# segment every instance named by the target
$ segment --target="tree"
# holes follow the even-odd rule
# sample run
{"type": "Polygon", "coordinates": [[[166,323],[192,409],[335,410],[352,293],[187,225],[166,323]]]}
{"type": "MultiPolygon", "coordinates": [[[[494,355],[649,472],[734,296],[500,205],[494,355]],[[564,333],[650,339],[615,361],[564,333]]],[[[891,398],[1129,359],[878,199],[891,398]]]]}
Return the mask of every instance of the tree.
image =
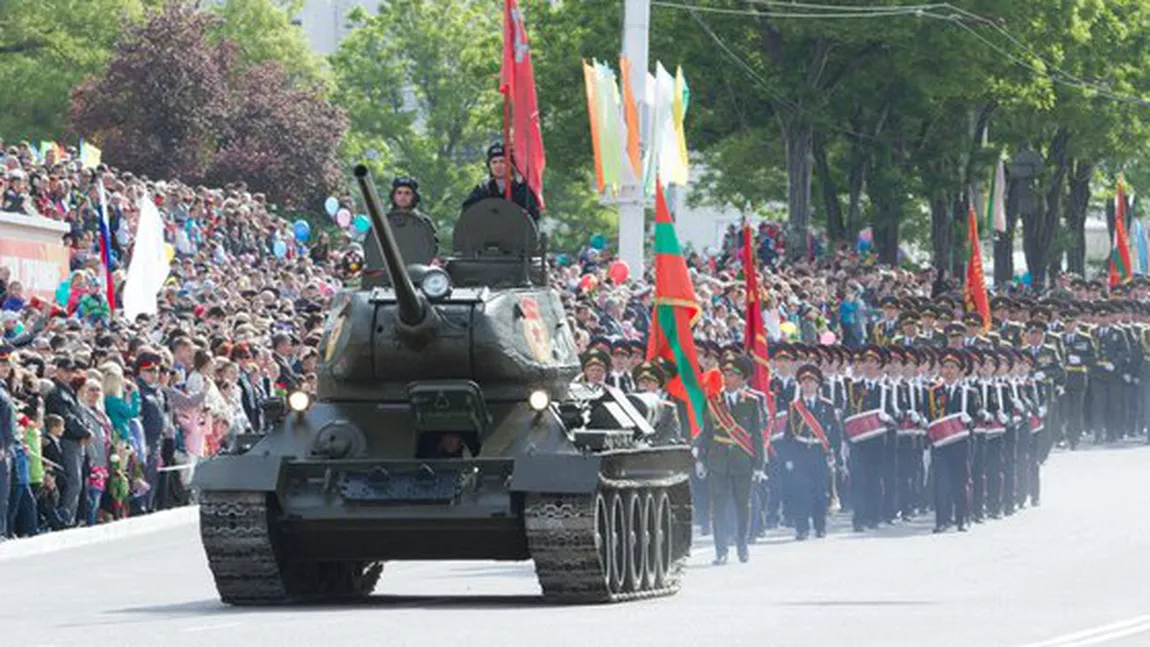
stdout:
{"type": "Polygon", "coordinates": [[[424,208],[443,226],[453,222],[471,186],[483,177],[484,151],[489,144],[501,137],[502,120],[498,92],[501,32],[500,15],[486,5],[466,1],[396,0],[381,5],[375,17],[357,9],[348,18],[355,28],[332,58],[338,101],[349,113],[351,133],[346,143],[346,154],[354,160],[365,160],[381,174],[408,174],[418,177],[424,208]]]}
{"type": "Polygon", "coordinates": [[[123,26],[135,22],[142,14],[141,0],[4,0],[0,5],[0,86],[5,87],[9,99],[0,115],[0,135],[12,138],[21,137],[41,139],[61,138],[65,135],[64,120],[67,110],[69,93],[74,85],[87,76],[99,73],[107,63],[123,26]]]}
{"type": "Polygon", "coordinates": [[[329,105],[316,87],[293,87],[288,76],[275,61],[244,69],[235,65],[237,47],[227,39],[213,46],[205,35],[221,21],[217,15],[197,10],[191,3],[174,1],[142,23],[128,28],[105,75],[79,86],[73,93],[70,119],[76,131],[99,142],[109,163],[152,177],[168,177],[194,182],[209,178],[220,183],[240,179],[290,208],[315,200],[335,186],[338,174],[338,147],[347,125],[341,112],[329,105]]]}
{"type": "Polygon", "coordinates": [[[201,178],[212,161],[217,136],[224,129],[232,107],[226,71],[235,57],[232,48],[226,43],[213,48],[207,44],[206,33],[219,19],[184,2],[171,2],[160,12],[152,14],[145,23],[128,27],[105,76],[82,84],[73,93],[70,119],[75,130],[99,141],[108,161],[150,176],[193,180],[201,178]]]}
{"type": "Polygon", "coordinates": [[[208,32],[211,44],[234,42],[237,62],[245,69],[274,61],[283,66],[291,83],[310,86],[317,82],[330,80],[325,60],[314,52],[303,31],[292,22],[292,17],[299,14],[304,4],[303,0],[225,0],[217,4],[210,5],[210,10],[221,18],[208,32]]]}
{"type": "Polygon", "coordinates": [[[342,137],[347,128],[347,120],[343,112],[329,104],[316,89],[292,89],[288,75],[277,62],[268,62],[250,69],[241,77],[233,81],[231,110],[226,127],[217,141],[218,150],[206,175],[207,179],[222,183],[242,178],[252,191],[265,191],[271,200],[293,207],[319,203],[341,180],[339,157],[342,137]]]}

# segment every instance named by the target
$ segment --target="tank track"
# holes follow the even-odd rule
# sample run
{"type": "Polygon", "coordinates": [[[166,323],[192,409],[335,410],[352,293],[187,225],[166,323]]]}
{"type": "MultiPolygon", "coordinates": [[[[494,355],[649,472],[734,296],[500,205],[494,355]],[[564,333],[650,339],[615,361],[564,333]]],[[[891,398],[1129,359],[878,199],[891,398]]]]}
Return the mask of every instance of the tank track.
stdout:
{"type": "MultiPolygon", "coordinates": [[[[524,516],[529,550],[544,597],[547,602],[574,604],[623,602],[672,595],[678,592],[683,568],[690,551],[692,510],[688,482],[684,477],[651,483],[615,482],[601,481],[598,491],[586,494],[529,493],[525,501],[524,516]],[[623,537],[621,552],[618,538],[603,532],[602,523],[615,524],[611,512],[616,496],[623,502],[625,512],[632,496],[645,501],[649,493],[656,502],[664,492],[668,498],[670,518],[665,527],[670,540],[665,571],[658,576],[645,571],[646,577],[629,579],[620,572],[628,570],[630,562],[620,567],[618,577],[614,568],[621,555],[632,556],[623,537]],[[601,500],[609,510],[606,518],[600,515],[601,500]]],[[[640,536],[630,538],[645,543],[651,539],[640,536]]],[[[624,526],[628,526],[631,517],[628,513],[624,526]]]]}
{"type": "Polygon", "coordinates": [[[363,562],[323,562],[299,560],[292,557],[275,532],[275,503],[271,494],[259,492],[206,491],[201,494],[200,513],[201,537],[217,589],[223,602],[235,605],[270,605],[352,598],[370,595],[380,576],[383,564],[363,562]]]}

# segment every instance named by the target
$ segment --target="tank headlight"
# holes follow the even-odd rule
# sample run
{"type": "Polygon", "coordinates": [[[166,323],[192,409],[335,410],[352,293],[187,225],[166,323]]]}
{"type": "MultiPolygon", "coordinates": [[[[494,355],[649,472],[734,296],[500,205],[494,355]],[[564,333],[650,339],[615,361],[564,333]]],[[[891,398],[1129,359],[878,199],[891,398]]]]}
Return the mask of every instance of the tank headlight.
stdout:
{"type": "Polygon", "coordinates": [[[536,390],[530,393],[528,401],[530,407],[536,411],[544,411],[550,404],[551,400],[549,394],[544,390],[536,390]]]}
{"type": "Polygon", "coordinates": [[[451,288],[451,282],[447,273],[441,269],[435,268],[431,268],[425,275],[420,285],[422,290],[428,298],[435,299],[441,298],[447,295],[451,288]]]}
{"type": "Polygon", "coordinates": [[[291,410],[297,413],[301,413],[307,410],[311,403],[311,398],[306,392],[300,391],[295,391],[288,396],[288,405],[291,410]]]}

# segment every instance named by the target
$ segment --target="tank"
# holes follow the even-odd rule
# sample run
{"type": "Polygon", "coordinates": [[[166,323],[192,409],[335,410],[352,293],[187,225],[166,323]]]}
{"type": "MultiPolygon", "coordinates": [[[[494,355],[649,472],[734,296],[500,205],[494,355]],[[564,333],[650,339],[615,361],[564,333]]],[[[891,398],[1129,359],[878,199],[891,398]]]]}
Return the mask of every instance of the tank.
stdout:
{"type": "Polygon", "coordinates": [[[566,603],[618,602],[676,593],[691,541],[690,454],[687,445],[657,441],[652,424],[656,406],[647,396],[626,395],[611,387],[590,388],[576,381],[580,371],[577,351],[559,295],[548,286],[545,243],[534,221],[513,203],[496,198],[483,201],[463,212],[454,227],[452,253],[441,266],[433,266],[435,232],[427,218],[399,210],[384,214],[365,166],[355,171],[373,226],[362,285],[334,297],[321,342],[316,398],[298,392],[263,403],[272,424],[227,452],[197,465],[193,481],[199,498],[201,538],[221,600],[239,606],[354,599],[371,593],[389,560],[532,560],[545,600],[566,603]]]}

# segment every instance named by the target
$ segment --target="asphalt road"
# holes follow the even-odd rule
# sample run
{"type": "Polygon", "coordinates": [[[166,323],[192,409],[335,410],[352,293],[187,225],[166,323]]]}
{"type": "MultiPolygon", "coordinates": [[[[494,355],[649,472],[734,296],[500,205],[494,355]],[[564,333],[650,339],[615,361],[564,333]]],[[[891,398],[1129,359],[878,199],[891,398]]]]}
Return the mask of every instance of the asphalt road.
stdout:
{"type": "Polygon", "coordinates": [[[1044,472],[1044,504],[1005,520],[979,525],[966,534],[931,535],[929,522],[901,525],[862,535],[837,530],[823,540],[796,543],[782,532],[752,547],[751,563],[710,567],[711,548],[704,538],[698,541],[681,592],[675,597],[616,606],[554,607],[540,603],[531,563],[389,563],[375,596],[360,606],[252,610],[224,607],[216,597],[194,524],[0,563],[0,645],[460,645],[730,645],[941,646],[1028,645],[1058,647],[1093,645],[1150,645],[1150,447],[1132,445],[1054,454],[1044,472]]]}

